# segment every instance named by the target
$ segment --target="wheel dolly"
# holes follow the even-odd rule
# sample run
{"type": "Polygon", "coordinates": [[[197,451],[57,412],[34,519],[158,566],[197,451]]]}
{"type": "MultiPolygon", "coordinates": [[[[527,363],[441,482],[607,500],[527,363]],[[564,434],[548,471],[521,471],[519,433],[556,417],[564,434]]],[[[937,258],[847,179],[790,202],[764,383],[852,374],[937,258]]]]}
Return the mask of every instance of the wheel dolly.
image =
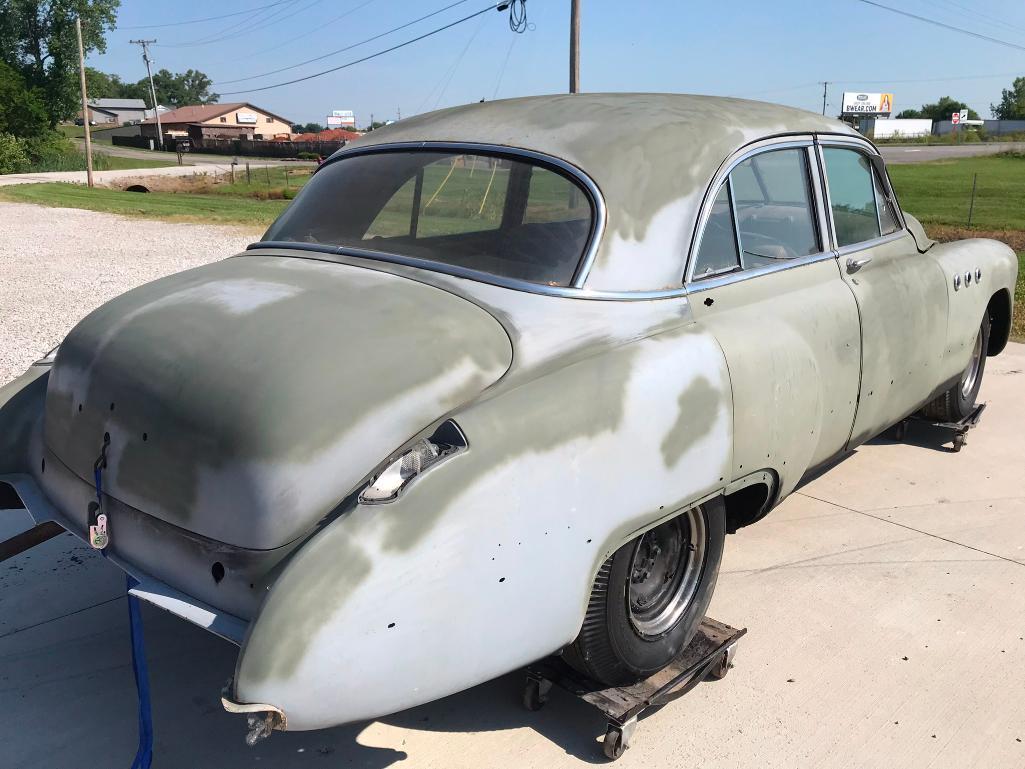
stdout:
{"type": "Polygon", "coordinates": [[[730,669],[739,639],[747,632],[746,628],[737,629],[706,616],[700,624],[694,639],[668,666],[650,677],[630,686],[606,687],[587,678],[558,657],[547,658],[528,666],[522,704],[529,710],[538,711],[546,703],[553,683],[595,707],[607,718],[608,726],[603,741],[603,753],[611,760],[617,760],[629,746],[639,718],[648,710],[659,707],[685,694],[707,678],[722,679],[730,669]]]}
{"type": "Polygon", "coordinates": [[[892,431],[895,440],[901,443],[905,440],[909,426],[913,422],[926,424],[935,427],[951,430],[953,434],[952,441],[953,445],[952,452],[959,452],[967,443],[967,432],[977,426],[986,407],[985,403],[977,405],[968,415],[959,421],[951,422],[940,422],[915,414],[904,419],[893,426],[892,431]]]}

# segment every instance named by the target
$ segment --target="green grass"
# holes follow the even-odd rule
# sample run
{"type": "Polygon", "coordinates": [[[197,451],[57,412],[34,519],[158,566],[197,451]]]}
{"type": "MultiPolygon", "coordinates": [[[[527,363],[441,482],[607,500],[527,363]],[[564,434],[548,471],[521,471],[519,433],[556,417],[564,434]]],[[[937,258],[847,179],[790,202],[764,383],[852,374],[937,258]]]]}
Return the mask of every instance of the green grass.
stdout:
{"type": "Polygon", "coordinates": [[[1008,152],[997,155],[917,164],[890,165],[888,170],[902,208],[919,219],[932,237],[943,241],[971,237],[990,237],[1005,241],[1018,251],[1018,279],[1015,291],[1015,314],[1012,327],[1012,339],[1025,342],[1025,154],[1008,152]],[[971,226],[968,221],[973,184],[977,175],[977,184],[971,226]]]}
{"type": "Polygon", "coordinates": [[[176,160],[129,158],[99,153],[94,153],[94,170],[122,170],[177,166],[176,160]]]}
{"type": "Polygon", "coordinates": [[[241,225],[263,228],[276,218],[287,205],[286,200],[259,200],[242,197],[169,193],[128,193],[116,189],[98,188],[91,189],[82,185],[55,183],[10,185],[0,188],[0,198],[9,201],[59,207],[78,208],[125,215],[168,220],[241,225]]]}
{"type": "MultiPolygon", "coordinates": [[[[109,132],[119,126],[110,126],[91,126],[90,137],[93,142],[108,144],[112,144],[109,132]]],[[[57,127],[58,131],[68,138],[75,138],[84,139],[84,127],[71,124],[62,124],[57,127]]]]}
{"type": "Polygon", "coordinates": [[[991,230],[1025,230],[1025,154],[1002,153],[998,155],[914,164],[893,164],[888,169],[902,207],[924,223],[959,227],[967,226],[973,181],[977,173],[977,185],[974,209],[972,213],[972,227],[991,230]]]}

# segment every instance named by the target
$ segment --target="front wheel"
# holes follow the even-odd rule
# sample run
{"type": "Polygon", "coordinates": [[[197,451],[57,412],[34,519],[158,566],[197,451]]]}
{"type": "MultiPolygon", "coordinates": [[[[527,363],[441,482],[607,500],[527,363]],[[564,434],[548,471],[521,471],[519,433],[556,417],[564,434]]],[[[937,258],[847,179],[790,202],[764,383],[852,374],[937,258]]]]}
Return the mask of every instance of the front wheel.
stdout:
{"type": "Polygon", "coordinates": [[[990,333],[991,322],[987,312],[975,339],[969,363],[956,384],[922,409],[923,416],[943,422],[957,422],[969,416],[975,407],[984,372],[990,333]]]}
{"type": "Polygon", "coordinates": [[[596,576],[581,633],[563,655],[568,662],[591,679],[609,686],[629,685],[659,671],[675,658],[691,641],[711,599],[720,564],[725,536],[725,507],[721,498],[692,509],[652,529],[623,546],[603,563],[596,576]]]}

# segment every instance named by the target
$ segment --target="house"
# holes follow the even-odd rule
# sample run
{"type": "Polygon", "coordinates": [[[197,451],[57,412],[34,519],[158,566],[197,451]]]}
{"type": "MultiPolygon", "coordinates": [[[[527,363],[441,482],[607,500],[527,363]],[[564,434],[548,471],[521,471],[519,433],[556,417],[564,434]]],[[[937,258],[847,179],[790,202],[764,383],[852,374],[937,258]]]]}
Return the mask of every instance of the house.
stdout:
{"type": "Polygon", "coordinates": [[[144,99],[128,99],[98,98],[100,99],[89,99],[90,119],[98,124],[113,123],[117,125],[142,121],[147,115],[147,108],[144,99]]]}
{"type": "MultiPolygon", "coordinates": [[[[278,134],[291,133],[291,122],[285,118],[247,103],[232,103],[183,106],[160,115],[161,128],[165,134],[184,137],[197,132],[204,137],[215,138],[269,139],[278,134]],[[190,126],[201,127],[190,131],[190,126]]],[[[141,132],[144,137],[157,137],[156,119],[148,118],[141,123],[141,132]]]]}

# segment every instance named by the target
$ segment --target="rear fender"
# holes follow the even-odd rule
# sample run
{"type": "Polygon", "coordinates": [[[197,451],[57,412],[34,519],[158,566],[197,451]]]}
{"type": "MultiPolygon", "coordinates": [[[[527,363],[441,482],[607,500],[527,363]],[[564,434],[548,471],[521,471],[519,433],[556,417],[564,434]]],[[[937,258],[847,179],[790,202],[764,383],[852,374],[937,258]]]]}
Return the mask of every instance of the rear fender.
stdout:
{"type": "Polygon", "coordinates": [[[0,474],[26,473],[37,464],[33,459],[39,456],[41,448],[41,431],[47,387],[51,365],[37,364],[30,367],[19,377],[0,388],[0,474]]]}
{"type": "Polygon", "coordinates": [[[1017,259],[1014,251],[1004,243],[987,239],[971,239],[939,244],[928,251],[928,257],[934,259],[945,273],[948,296],[948,309],[947,338],[938,379],[945,382],[957,377],[967,365],[983,318],[994,296],[1006,291],[1009,296],[1013,295],[1017,272],[1017,259]],[[955,289],[955,275],[958,284],[955,289]]]}
{"type": "Polygon", "coordinates": [[[241,703],[269,703],[287,714],[288,729],[306,730],[375,717],[439,698],[510,671],[562,648],[578,634],[597,567],[617,548],[654,524],[722,491],[732,454],[732,401],[725,361],[715,340],[692,326],[643,339],[576,363],[481,402],[453,416],[468,440],[468,448],[423,473],[392,504],[360,505],[334,521],[296,553],[270,591],[245,640],[236,672],[233,699],[241,703]]]}

